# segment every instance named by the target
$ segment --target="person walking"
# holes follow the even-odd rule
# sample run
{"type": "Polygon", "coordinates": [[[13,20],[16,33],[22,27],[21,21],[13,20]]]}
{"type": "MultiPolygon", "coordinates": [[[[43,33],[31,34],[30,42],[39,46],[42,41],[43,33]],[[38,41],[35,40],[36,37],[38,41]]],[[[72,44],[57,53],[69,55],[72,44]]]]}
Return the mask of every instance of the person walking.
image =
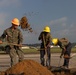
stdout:
{"type": "Polygon", "coordinates": [[[51,58],[50,47],[52,36],[51,38],[50,27],[49,26],[45,26],[43,30],[40,34],[38,38],[38,40],[41,40],[40,53],[40,55],[41,65],[45,66],[50,67],[50,62],[51,58]],[[44,57],[45,57],[45,58],[44,59],[44,57]]]}
{"type": "Polygon", "coordinates": [[[2,40],[3,41],[6,37],[7,39],[7,43],[8,43],[10,44],[4,48],[6,48],[6,52],[7,50],[9,54],[11,59],[11,66],[15,65],[17,62],[17,54],[19,58],[19,62],[23,60],[24,59],[24,55],[22,51],[21,52],[21,47],[14,45],[12,45],[9,43],[16,44],[22,45],[23,39],[22,33],[21,32],[19,28],[18,30],[19,22],[18,18],[14,18],[13,20],[12,18],[11,24],[13,25],[5,30],[4,31],[0,38],[0,40],[2,40]]]}
{"type": "Polygon", "coordinates": [[[54,38],[54,39],[52,39],[52,43],[53,43],[53,45],[59,45],[62,50],[61,55],[60,55],[60,58],[62,58],[62,56],[64,57],[64,62],[63,65],[60,67],[68,69],[69,66],[69,59],[70,59],[71,49],[72,49],[72,47],[74,47],[75,46],[75,44],[73,44],[72,43],[68,41],[68,39],[67,38],[61,38],[62,39],[54,38]],[[64,55],[64,56],[63,56],[64,55]]]}

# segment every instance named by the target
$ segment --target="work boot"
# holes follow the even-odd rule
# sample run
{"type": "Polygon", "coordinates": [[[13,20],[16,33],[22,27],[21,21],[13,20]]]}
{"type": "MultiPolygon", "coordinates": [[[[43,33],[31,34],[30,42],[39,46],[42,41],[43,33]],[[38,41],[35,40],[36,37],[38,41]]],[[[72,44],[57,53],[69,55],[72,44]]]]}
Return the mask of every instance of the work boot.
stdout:
{"type": "Polygon", "coordinates": [[[63,68],[68,69],[68,67],[66,66],[63,68]]]}
{"type": "Polygon", "coordinates": [[[68,67],[63,65],[62,67],[61,65],[61,68],[66,69],[68,69],[68,67]]]}
{"type": "Polygon", "coordinates": [[[61,68],[65,68],[65,66],[60,66],[61,68]]]}

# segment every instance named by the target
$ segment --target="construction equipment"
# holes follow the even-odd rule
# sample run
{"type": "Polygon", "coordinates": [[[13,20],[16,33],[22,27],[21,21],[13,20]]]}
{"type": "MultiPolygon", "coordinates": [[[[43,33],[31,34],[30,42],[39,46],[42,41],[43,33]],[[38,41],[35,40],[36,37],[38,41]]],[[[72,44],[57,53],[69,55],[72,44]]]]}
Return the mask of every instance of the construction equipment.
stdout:
{"type": "Polygon", "coordinates": [[[73,58],[75,55],[76,57],[76,53],[75,53],[70,56],[67,55],[67,54],[62,57],[64,58],[70,59],[73,58]]]}
{"type": "Polygon", "coordinates": [[[70,57],[70,59],[76,56],[76,53],[73,53],[70,57]]]}
{"type": "Polygon", "coordinates": [[[4,46],[4,47],[8,45],[10,45],[22,47],[24,45],[12,43],[4,42],[1,44],[0,45],[0,46],[4,46]]]}
{"type": "Polygon", "coordinates": [[[46,49],[44,48],[40,48],[42,49],[36,49],[37,51],[44,50],[46,49]]]}
{"type": "Polygon", "coordinates": [[[58,67],[60,67],[61,60],[62,58],[59,59],[58,67]]]}
{"type": "Polygon", "coordinates": [[[45,65],[47,65],[48,56],[47,53],[46,42],[45,43],[44,33],[43,36],[43,40],[44,44],[45,56],[44,54],[45,61],[45,65]]]}
{"type": "Polygon", "coordinates": [[[21,47],[23,46],[20,44],[19,44],[8,43],[8,44],[21,47]]]}
{"type": "Polygon", "coordinates": [[[63,57],[63,58],[70,59],[70,56],[67,54],[66,53],[63,57]]]}

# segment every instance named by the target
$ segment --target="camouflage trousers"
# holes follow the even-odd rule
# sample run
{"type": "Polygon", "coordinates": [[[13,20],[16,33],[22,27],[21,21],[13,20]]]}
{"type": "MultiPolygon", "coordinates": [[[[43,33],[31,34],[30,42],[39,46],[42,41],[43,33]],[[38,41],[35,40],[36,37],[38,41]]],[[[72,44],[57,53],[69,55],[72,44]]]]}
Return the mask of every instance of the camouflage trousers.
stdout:
{"type": "Polygon", "coordinates": [[[47,66],[48,67],[52,65],[50,65],[51,63],[51,52],[50,54],[51,50],[50,47],[47,47],[46,51],[45,52],[44,46],[45,45],[41,44],[41,49],[42,49],[44,50],[40,50],[40,57],[41,63],[43,66],[47,66]],[[47,52],[47,56],[46,54],[47,52]]]}
{"type": "Polygon", "coordinates": [[[15,65],[16,63],[22,61],[24,58],[24,54],[21,50],[20,48],[9,48],[9,47],[5,50],[8,50],[8,54],[10,55],[11,61],[11,66],[15,65]],[[18,55],[18,59],[17,57],[18,55]]]}

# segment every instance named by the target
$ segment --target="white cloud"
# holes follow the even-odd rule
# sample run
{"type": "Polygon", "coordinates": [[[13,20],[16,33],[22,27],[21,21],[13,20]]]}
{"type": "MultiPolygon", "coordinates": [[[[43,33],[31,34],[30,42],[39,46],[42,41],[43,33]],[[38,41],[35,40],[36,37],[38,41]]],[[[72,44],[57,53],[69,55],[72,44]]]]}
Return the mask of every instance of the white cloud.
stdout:
{"type": "Polygon", "coordinates": [[[56,24],[60,25],[59,24],[61,25],[62,23],[62,26],[66,25],[67,17],[63,17],[55,20],[53,20],[49,23],[52,25],[56,25],[54,24],[58,25],[56,24]]]}
{"type": "Polygon", "coordinates": [[[63,34],[64,33],[67,35],[75,35],[76,29],[76,23],[74,24],[73,24],[66,26],[67,27],[63,30],[63,34]]]}
{"type": "Polygon", "coordinates": [[[68,17],[64,17],[56,20],[53,20],[49,23],[51,24],[52,36],[55,37],[60,38],[65,37],[69,39],[70,41],[75,42],[76,40],[75,36],[76,38],[75,32],[76,34],[76,23],[72,23],[70,24],[67,18],[68,17]]]}

